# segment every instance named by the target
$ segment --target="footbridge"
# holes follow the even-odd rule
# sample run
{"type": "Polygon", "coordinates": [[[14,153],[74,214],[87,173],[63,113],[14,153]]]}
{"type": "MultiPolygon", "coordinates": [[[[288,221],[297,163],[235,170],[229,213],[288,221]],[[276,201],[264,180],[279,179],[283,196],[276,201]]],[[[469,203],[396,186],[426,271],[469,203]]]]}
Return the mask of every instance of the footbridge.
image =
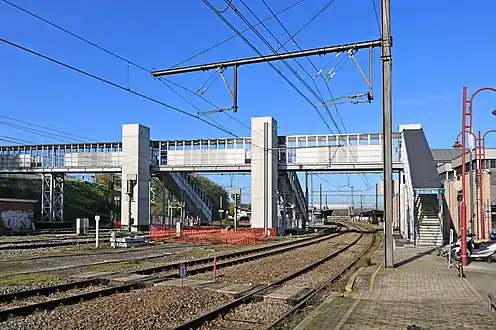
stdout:
{"type": "MultiPolygon", "coordinates": [[[[188,174],[214,172],[247,172],[251,173],[252,205],[252,227],[283,228],[290,222],[283,220],[277,206],[284,205],[284,215],[305,222],[307,218],[307,199],[296,174],[300,171],[365,172],[382,171],[382,135],[378,133],[304,135],[278,136],[277,123],[273,117],[252,118],[251,137],[181,140],[150,140],[150,128],[137,124],[123,125],[122,141],[68,144],[0,146],[0,174],[39,174],[42,179],[42,220],[48,222],[63,222],[63,187],[64,175],[72,173],[119,173],[122,179],[121,196],[121,224],[127,228],[136,229],[149,226],[150,217],[150,178],[157,175],[168,190],[174,193],[191,214],[195,214],[203,223],[212,220],[212,204],[188,174]]],[[[402,143],[406,135],[402,132],[393,133],[393,170],[408,174],[408,158],[403,150],[408,144],[402,143]]]]}

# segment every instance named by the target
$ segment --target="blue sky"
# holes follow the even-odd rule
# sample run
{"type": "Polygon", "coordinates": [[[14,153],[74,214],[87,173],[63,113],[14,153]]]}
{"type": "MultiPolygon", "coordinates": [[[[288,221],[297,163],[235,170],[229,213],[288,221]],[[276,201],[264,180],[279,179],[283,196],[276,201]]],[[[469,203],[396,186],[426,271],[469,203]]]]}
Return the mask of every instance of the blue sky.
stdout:
{"type": "MultiPolygon", "coordinates": [[[[467,85],[472,92],[478,87],[495,85],[496,63],[493,59],[496,48],[496,38],[492,29],[496,3],[490,0],[470,1],[396,1],[392,0],[393,64],[393,120],[395,128],[401,123],[421,123],[432,148],[449,148],[460,129],[462,86],[467,85]]],[[[226,136],[226,134],[193,119],[0,43],[0,114],[84,136],[89,140],[119,140],[122,123],[141,123],[150,127],[153,139],[170,139],[226,136]]],[[[147,68],[167,68],[230,35],[232,31],[200,0],[172,1],[47,1],[9,0],[147,68]]],[[[193,113],[195,109],[147,74],[115,58],[13,8],[0,1],[0,37],[4,38],[126,86],[129,80],[131,88],[193,113]]],[[[305,101],[265,63],[239,68],[239,112],[234,116],[248,125],[251,116],[274,116],[279,124],[279,135],[329,133],[311,106],[305,101]]],[[[378,29],[371,1],[353,1],[337,0],[295,38],[301,47],[309,48],[378,38],[378,29]]],[[[372,104],[342,105],[339,110],[348,132],[376,132],[381,130],[380,52],[377,48],[374,53],[374,87],[375,99],[372,104]]],[[[335,97],[368,90],[351,60],[328,83],[335,97]]],[[[307,0],[279,17],[292,34],[326,4],[329,0],[307,0]]],[[[235,39],[187,63],[193,64],[256,55],[242,40],[235,39]]],[[[486,93],[478,96],[475,102],[474,127],[483,131],[494,128],[495,119],[489,112],[496,107],[496,94],[486,93]]],[[[219,106],[229,106],[231,101],[220,78],[204,96],[219,106]]],[[[195,90],[211,75],[207,73],[194,73],[171,77],[176,82],[195,90]]],[[[34,142],[68,142],[50,139],[1,126],[2,135],[34,142]]],[[[237,135],[250,136],[249,130],[221,114],[211,117],[237,135]]],[[[244,0],[261,19],[271,15],[259,0],[244,0]]],[[[275,20],[266,24],[280,40],[286,40],[287,36],[275,20]]],[[[277,11],[296,1],[267,0],[273,10],[277,11]]],[[[270,52],[255,35],[248,32],[247,36],[265,55],[270,52]]],[[[317,104],[315,100],[282,65],[278,62],[277,66],[317,104]]],[[[247,27],[228,10],[225,15],[239,30],[247,27]]],[[[207,104],[191,95],[182,94],[203,110],[211,110],[207,104]]],[[[331,59],[331,55],[312,59],[319,69],[331,59]]],[[[363,68],[367,68],[367,51],[356,55],[363,68]]],[[[233,3],[254,23],[254,19],[238,0],[233,3]]],[[[302,58],[301,62],[312,75],[316,71],[302,58]]],[[[276,47],[276,42],[264,30],[260,29],[269,42],[276,47]]],[[[222,0],[210,0],[219,9],[225,6],[222,0]]],[[[496,140],[494,136],[486,141],[489,146],[496,140]]],[[[322,92],[328,97],[324,85],[319,82],[322,92]]],[[[298,50],[290,42],[288,50],[298,50]]],[[[310,82],[299,67],[298,72],[310,82]]]]}

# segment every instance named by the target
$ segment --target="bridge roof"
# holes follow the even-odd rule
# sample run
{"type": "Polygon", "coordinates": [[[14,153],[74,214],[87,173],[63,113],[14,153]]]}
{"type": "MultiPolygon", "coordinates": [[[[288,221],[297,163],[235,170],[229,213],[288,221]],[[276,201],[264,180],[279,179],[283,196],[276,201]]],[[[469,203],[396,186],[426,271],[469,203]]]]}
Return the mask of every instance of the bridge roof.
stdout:
{"type": "Polygon", "coordinates": [[[431,149],[431,153],[435,162],[437,163],[450,162],[461,155],[461,150],[449,149],[431,149]]]}

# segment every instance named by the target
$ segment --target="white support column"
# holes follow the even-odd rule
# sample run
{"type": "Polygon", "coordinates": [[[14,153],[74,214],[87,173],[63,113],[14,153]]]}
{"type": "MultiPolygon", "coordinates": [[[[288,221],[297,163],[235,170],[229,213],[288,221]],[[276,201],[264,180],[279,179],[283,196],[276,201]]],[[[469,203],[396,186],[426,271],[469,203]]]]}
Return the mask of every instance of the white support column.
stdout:
{"type": "Polygon", "coordinates": [[[121,200],[121,225],[124,229],[134,231],[147,228],[149,224],[149,205],[150,193],[149,189],[150,173],[149,159],[150,147],[150,128],[137,124],[128,124],[123,126],[122,135],[122,177],[121,200]]]}
{"type": "Polygon", "coordinates": [[[278,222],[277,205],[277,184],[278,168],[277,145],[277,122],[271,117],[258,117],[252,118],[251,129],[252,127],[251,166],[251,171],[252,211],[251,222],[252,228],[277,228],[278,222]]]}

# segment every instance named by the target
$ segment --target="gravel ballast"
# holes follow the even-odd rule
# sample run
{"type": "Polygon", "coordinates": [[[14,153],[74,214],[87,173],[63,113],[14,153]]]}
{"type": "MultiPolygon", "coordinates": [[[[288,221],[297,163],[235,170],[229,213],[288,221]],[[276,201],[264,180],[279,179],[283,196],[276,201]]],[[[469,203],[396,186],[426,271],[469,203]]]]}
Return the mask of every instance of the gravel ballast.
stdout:
{"type": "Polygon", "coordinates": [[[4,303],[0,302],[0,309],[12,308],[25,305],[44,302],[46,301],[64,298],[69,296],[91,292],[99,290],[105,287],[104,286],[98,285],[94,285],[81,288],[75,288],[65,291],[54,292],[54,293],[47,295],[37,295],[17,300],[14,300],[8,303],[4,303]]]}
{"type": "Polygon", "coordinates": [[[122,330],[143,329],[160,329],[174,327],[188,320],[219,307],[230,300],[227,296],[208,290],[162,286],[128,292],[83,302],[76,305],[59,307],[54,310],[38,312],[24,317],[11,318],[0,324],[0,330],[29,329],[72,330],[81,329],[118,329],[122,330]]]}
{"type": "Polygon", "coordinates": [[[67,283],[73,281],[72,279],[66,278],[54,278],[54,280],[49,281],[42,283],[24,284],[18,285],[0,286],[0,294],[4,294],[27,290],[36,289],[50,286],[62,284],[67,283]]]}
{"type": "MultiPolygon", "coordinates": [[[[217,269],[217,281],[224,282],[246,284],[266,284],[288,275],[326,256],[331,253],[340,249],[358,237],[359,233],[346,233],[341,235],[319,243],[310,245],[276,255],[225,268],[217,269]]],[[[212,273],[205,273],[188,277],[191,279],[212,280],[212,273]]]]}
{"type": "MultiPolygon", "coordinates": [[[[83,302],[75,305],[59,307],[54,310],[37,312],[29,316],[12,318],[0,324],[0,329],[130,329],[158,329],[174,327],[184,322],[209,312],[228,302],[230,298],[214,291],[203,289],[183,288],[164,286],[136,290],[126,293],[122,293],[83,302]]],[[[286,276],[342,248],[350,243],[358,237],[359,233],[346,233],[320,243],[314,244],[269,257],[222,269],[217,269],[218,281],[231,283],[258,284],[269,283],[286,276]]],[[[231,312],[233,320],[240,319],[253,321],[266,324],[271,322],[288,310],[291,306],[278,302],[253,302],[242,306],[231,312]]],[[[193,275],[188,279],[212,279],[212,273],[193,275]]],[[[252,323],[249,328],[259,327],[252,323]]],[[[327,272],[326,279],[331,276],[327,272]]],[[[361,249],[365,248],[363,243],[361,249]]]]}
{"type": "Polygon", "coordinates": [[[321,286],[334,276],[338,274],[367,248],[372,241],[373,237],[372,235],[368,235],[361,238],[357,243],[338,255],[306,273],[299,276],[283,284],[289,286],[302,287],[317,288],[321,286]]]}
{"type": "Polygon", "coordinates": [[[291,306],[283,302],[271,301],[264,301],[260,302],[251,302],[241,306],[212,322],[201,327],[200,330],[208,330],[217,327],[221,328],[244,329],[262,329],[267,325],[275,321],[278,317],[291,309],[291,306]]]}

